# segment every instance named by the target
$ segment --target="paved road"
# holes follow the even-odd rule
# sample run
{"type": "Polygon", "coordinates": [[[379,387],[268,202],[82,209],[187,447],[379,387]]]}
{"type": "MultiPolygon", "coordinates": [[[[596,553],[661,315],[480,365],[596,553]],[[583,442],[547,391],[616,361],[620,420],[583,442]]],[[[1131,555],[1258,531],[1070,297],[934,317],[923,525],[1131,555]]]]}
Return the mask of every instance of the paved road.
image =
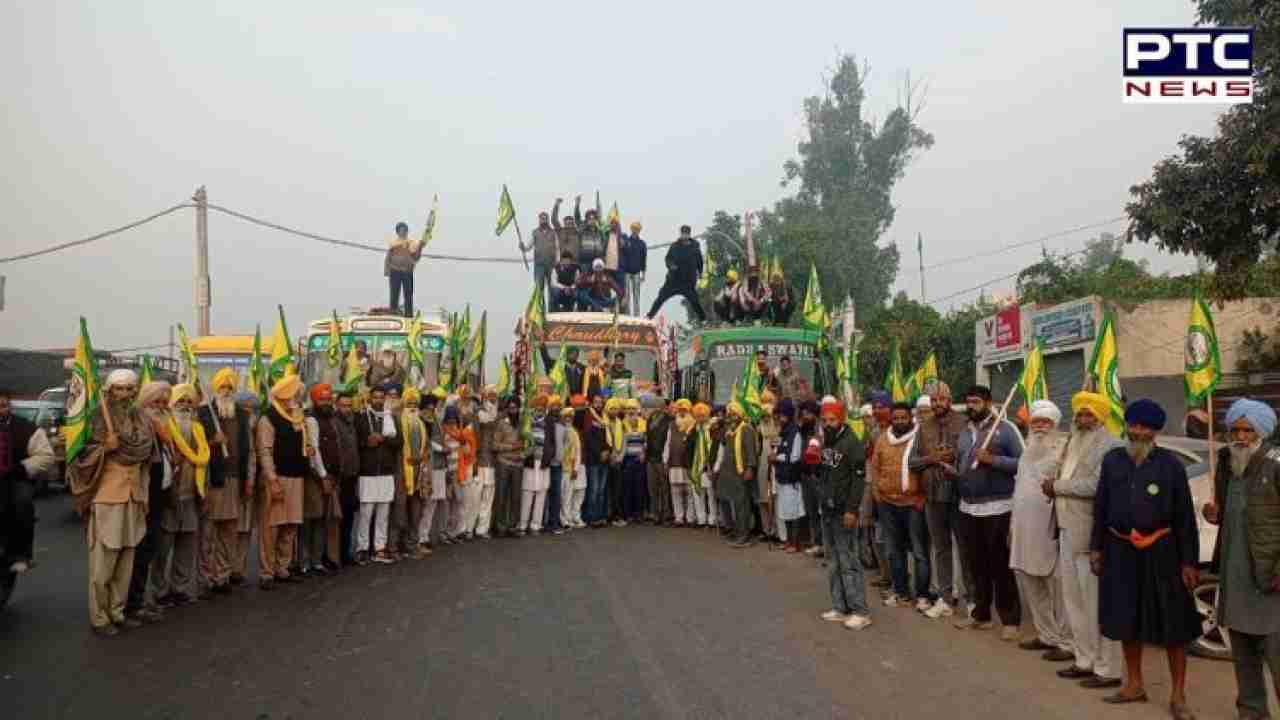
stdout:
{"type": "MultiPolygon", "coordinates": [[[[638,527],[580,532],[569,536],[475,543],[445,549],[427,560],[352,570],[341,576],[263,593],[253,589],[170,612],[165,622],[111,639],[96,638],[87,629],[82,532],[63,496],[39,501],[38,570],[24,578],[0,623],[0,718],[527,718],[949,718],[1167,718],[1163,702],[1120,709],[1102,706],[1097,693],[1076,688],[1051,674],[1057,668],[986,633],[962,632],[904,609],[876,608],[874,626],[857,634],[816,619],[826,607],[826,572],[811,560],[756,548],[734,551],[706,532],[638,527]]],[[[1233,718],[1234,685],[1229,664],[1192,660],[1192,704],[1202,718],[1233,718]]],[[[1151,653],[1147,662],[1152,699],[1164,697],[1168,687],[1162,659],[1151,653]]]]}

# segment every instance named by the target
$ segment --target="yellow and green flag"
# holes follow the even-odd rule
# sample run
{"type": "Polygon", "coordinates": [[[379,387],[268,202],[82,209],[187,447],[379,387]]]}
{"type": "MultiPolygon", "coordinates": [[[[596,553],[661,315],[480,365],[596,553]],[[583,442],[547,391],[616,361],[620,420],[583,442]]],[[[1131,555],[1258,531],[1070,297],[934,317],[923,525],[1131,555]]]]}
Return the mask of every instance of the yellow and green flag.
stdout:
{"type": "Polygon", "coordinates": [[[607,217],[605,224],[608,225],[615,221],[621,223],[620,212],[617,204],[615,201],[612,205],[607,217]]]}
{"type": "Polygon", "coordinates": [[[432,207],[422,233],[421,242],[421,247],[425,249],[433,237],[434,229],[436,224],[438,211],[438,195],[433,195],[432,207]]]}
{"type": "Polygon", "coordinates": [[[1027,405],[1040,400],[1044,400],[1049,398],[1046,378],[1043,347],[1038,338],[1031,352],[1027,355],[1019,384],[1027,405]]]}
{"type": "Polygon", "coordinates": [[[937,384],[939,377],[935,352],[930,352],[922,366],[915,371],[909,383],[909,394],[916,397],[927,393],[931,384],[937,384]]]}
{"type": "Polygon", "coordinates": [[[288,375],[296,374],[297,370],[293,346],[288,330],[282,305],[278,309],[278,318],[273,339],[273,346],[270,361],[268,383],[273,384],[280,379],[288,375]]]}
{"type": "Polygon", "coordinates": [[[485,352],[487,339],[487,309],[482,314],[479,325],[471,336],[468,345],[468,357],[466,363],[466,367],[468,371],[473,367],[483,367],[483,360],[485,352]]]}
{"type": "Polygon", "coordinates": [[[91,418],[99,409],[101,386],[96,359],[92,346],[85,319],[80,317],[80,335],[76,346],[66,420],[62,429],[66,448],[66,462],[71,463],[84,447],[92,432],[91,418]]]}
{"type": "Polygon", "coordinates": [[[709,288],[712,277],[716,275],[718,269],[716,264],[712,255],[708,252],[705,256],[704,263],[704,270],[702,275],[697,282],[697,287],[700,291],[709,288]]]}
{"type": "Polygon", "coordinates": [[[411,320],[406,339],[407,343],[407,356],[410,368],[417,367],[422,371],[425,366],[424,358],[421,346],[422,330],[421,311],[417,311],[414,318],[411,320]]]}
{"type": "Polygon", "coordinates": [[[548,375],[553,385],[553,392],[567,399],[568,392],[566,368],[567,346],[566,342],[562,340],[556,360],[551,370],[548,375]]]}
{"type": "Polygon", "coordinates": [[[500,236],[505,230],[515,219],[515,210],[506,185],[504,183],[500,199],[497,216],[496,228],[495,235],[500,236]]]}
{"type": "Polygon", "coordinates": [[[502,360],[499,370],[499,375],[496,388],[496,392],[499,398],[504,398],[511,393],[511,373],[510,364],[508,356],[504,354],[502,360]]]}
{"type": "Polygon", "coordinates": [[[754,423],[759,421],[763,413],[760,388],[762,381],[757,364],[754,359],[749,357],[746,362],[741,379],[735,386],[734,399],[741,404],[745,415],[754,423]]]}
{"type": "Polygon", "coordinates": [[[199,393],[200,387],[197,362],[186,331],[182,323],[177,323],[179,357],[181,364],[181,382],[192,384],[199,393]]]}
{"type": "Polygon", "coordinates": [[[264,366],[262,357],[260,324],[255,329],[252,354],[245,378],[245,391],[258,395],[260,406],[265,405],[266,399],[266,384],[267,372],[264,366]]]}
{"type": "Polygon", "coordinates": [[[340,327],[341,325],[335,311],[332,312],[332,317],[329,329],[328,338],[327,360],[330,368],[338,368],[342,360],[340,327]]]}
{"type": "Polygon", "coordinates": [[[526,307],[525,315],[526,327],[532,338],[544,325],[546,312],[544,302],[542,285],[540,280],[534,287],[526,307]]]}
{"type": "Polygon", "coordinates": [[[1116,338],[1113,312],[1108,310],[1104,315],[1103,322],[1095,342],[1088,368],[1088,373],[1094,391],[1107,397],[1110,408],[1109,415],[1104,421],[1105,426],[1115,437],[1120,437],[1125,430],[1124,411],[1124,398],[1118,375],[1118,346],[1116,338]]]}
{"type": "Polygon", "coordinates": [[[360,389],[363,379],[363,371],[361,365],[361,359],[354,338],[351,338],[350,347],[346,356],[342,378],[341,393],[357,393],[360,389]]]}
{"type": "Polygon", "coordinates": [[[802,317],[805,328],[816,332],[825,333],[828,326],[829,320],[822,296],[816,265],[811,264],[811,271],[802,310],[802,317]]]}
{"type": "Polygon", "coordinates": [[[149,383],[154,381],[154,372],[152,360],[149,354],[144,354],[142,358],[141,366],[138,383],[140,388],[149,383]]]}
{"type": "Polygon", "coordinates": [[[1187,403],[1190,407],[1202,407],[1216,388],[1221,378],[1221,361],[1216,331],[1210,308],[1198,292],[1192,302],[1191,312],[1185,344],[1185,370],[1184,381],[1187,403]]]}
{"type": "Polygon", "coordinates": [[[899,345],[894,339],[891,350],[889,366],[885,381],[885,387],[891,396],[892,403],[908,402],[910,390],[903,373],[899,345]]]}

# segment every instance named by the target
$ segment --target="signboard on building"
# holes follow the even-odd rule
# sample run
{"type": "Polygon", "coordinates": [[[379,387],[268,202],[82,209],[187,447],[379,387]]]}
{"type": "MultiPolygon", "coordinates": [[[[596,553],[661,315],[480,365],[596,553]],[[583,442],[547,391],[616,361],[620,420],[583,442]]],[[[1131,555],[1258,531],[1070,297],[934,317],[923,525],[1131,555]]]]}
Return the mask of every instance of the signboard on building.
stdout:
{"type": "Polygon", "coordinates": [[[1021,312],[1019,306],[1011,305],[995,315],[978,321],[975,328],[976,344],[976,357],[981,365],[986,365],[1004,362],[1021,356],[1022,329],[1021,324],[1021,312]]]}
{"type": "Polygon", "coordinates": [[[1045,348],[1091,342],[1096,335],[1097,319],[1097,306],[1092,297],[1057,305],[1032,312],[1029,321],[1031,338],[1041,342],[1045,348]]]}

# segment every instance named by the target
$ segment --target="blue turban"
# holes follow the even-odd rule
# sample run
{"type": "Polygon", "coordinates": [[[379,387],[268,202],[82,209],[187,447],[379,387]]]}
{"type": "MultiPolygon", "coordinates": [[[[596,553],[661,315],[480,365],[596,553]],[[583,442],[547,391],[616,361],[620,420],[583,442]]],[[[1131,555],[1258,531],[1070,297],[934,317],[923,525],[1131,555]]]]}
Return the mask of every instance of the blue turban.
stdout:
{"type": "Polygon", "coordinates": [[[460,423],[460,414],[456,406],[452,405],[448,405],[444,413],[443,420],[444,423],[452,422],[456,423],[460,423]]]}
{"type": "Polygon", "coordinates": [[[241,403],[252,402],[256,405],[259,401],[258,396],[253,393],[245,391],[242,391],[235,396],[234,400],[237,404],[241,403]]]}
{"type": "Polygon", "coordinates": [[[662,400],[652,393],[645,393],[640,396],[639,401],[643,409],[657,409],[663,406],[662,400]]]}
{"type": "Polygon", "coordinates": [[[386,382],[378,388],[385,394],[389,394],[393,391],[398,394],[402,394],[402,386],[400,383],[390,382],[386,382]]]}
{"type": "Polygon", "coordinates": [[[1156,431],[1162,430],[1165,425],[1167,418],[1165,410],[1153,400],[1143,398],[1133,402],[1127,408],[1124,416],[1126,423],[1140,425],[1156,431]]]}
{"type": "Polygon", "coordinates": [[[1251,425],[1261,438],[1268,438],[1274,431],[1277,424],[1277,416],[1275,411],[1265,403],[1256,400],[1241,398],[1233,403],[1226,414],[1225,421],[1229,427],[1242,418],[1251,425]]]}
{"type": "Polygon", "coordinates": [[[868,402],[874,406],[882,406],[887,407],[892,405],[892,400],[890,394],[884,391],[874,391],[868,394],[868,402]]]}
{"type": "Polygon", "coordinates": [[[794,419],[796,412],[794,404],[790,399],[786,399],[784,398],[778,402],[775,408],[776,413],[789,420],[794,419]]]}

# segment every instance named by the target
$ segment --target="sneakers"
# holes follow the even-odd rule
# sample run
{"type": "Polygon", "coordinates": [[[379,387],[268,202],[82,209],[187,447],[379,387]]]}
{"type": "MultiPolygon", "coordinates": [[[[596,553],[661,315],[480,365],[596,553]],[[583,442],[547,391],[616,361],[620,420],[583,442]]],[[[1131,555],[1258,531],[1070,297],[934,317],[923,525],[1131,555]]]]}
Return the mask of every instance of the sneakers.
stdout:
{"type": "Polygon", "coordinates": [[[953,616],[954,612],[953,608],[944,600],[940,598],[932,607],[924,611],[925,616],[931,619],[938,619],[942,617],[948,617],[953,616]]]}
{"type": "Polygon", "coordinates": [[[919,612],[924,613],[931,609],[933,604],[926,597],[921,597],[916,601],[915,609],[919,612]]]}
{"type": "Polygon", "coordinates": [[[372,560],[374,563],[381,564],[393,564],[394,562],[386,551],[377,551],[372,560]]]}
{"type": "Polygon", "coordinates": [[[813,556],[815,557],[821,555],[822,551],[821,547],[816,545],[809,548],[804,551],[806,555],[813,556]]]}
{"type": "Polygon", "coordinates": [[[891,593],[884,599],[883,604],[887,607],[899,607],[909,605],[910,601],[900,597],[896,593],[891,593]]]}
{"type": "Polygon", "coordinates": [[[613,522],[613,526],[619,528],[628,526],[628,522],[626,520],[618,519],[613,522]]]}
{"type": "Polygon", "coordinates": [[[832,609],[825,612],[820,616],[823,621],[844,623],[852,617],[836,610],[832,609]]]}
{"type": "Polygon", "coordinates": [[[869,616],[859,615],[852,615],[843,623],[844,627],[851,630],[860,630],[872,625],[872,620],[869,616]]]}
{"type": "Polygon", "coordinates": [[[27,572],[31,569],[32,565],[29,561],[20,559],[12,563],[9,569],[11,573],[18,574],[22,574],[27,572]]]}
{"type": "Polygon", "coordinates": [[[958,629],[990,630],[994,627],[993,621],[979,621],[971,617],[966,617],[953,624],[958,629]]]}
{"type": "Polygon", "coordinates": [[[1001,640],[1007,642],[1012,642],[1017,640],[1019,636],[1019,628],[1016,626],[1003,626],[1001,633],[1001,640]]]}

